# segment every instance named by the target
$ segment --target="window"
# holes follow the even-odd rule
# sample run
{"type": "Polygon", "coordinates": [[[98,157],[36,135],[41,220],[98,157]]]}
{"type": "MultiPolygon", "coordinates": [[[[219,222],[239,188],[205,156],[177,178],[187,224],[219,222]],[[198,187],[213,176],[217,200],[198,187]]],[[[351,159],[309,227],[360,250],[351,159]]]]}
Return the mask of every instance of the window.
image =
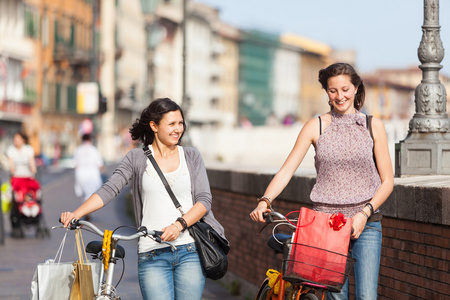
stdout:
{"type": "Polygon", "coordinates": [[[45,14],[42,19],[41,38],[42,46],[45,47],[48,45],[49,41],[49,20],[47,14],[45,14]]]}
{"type": "Polygon", "coordinates": [[[77,109],[77,101],[76,86],[72,85],[69,85],[67,88],[67,111],[71,113],[76,113],[77,109]]]}
{"type": "Polygon", "coordinates": [[[36,10],[29,6],[25,6],[24,12],[25,24],[25,36],[31,37],[34,38],[38,38],[39,36],[39,19],[38,13],[36,10]]]}

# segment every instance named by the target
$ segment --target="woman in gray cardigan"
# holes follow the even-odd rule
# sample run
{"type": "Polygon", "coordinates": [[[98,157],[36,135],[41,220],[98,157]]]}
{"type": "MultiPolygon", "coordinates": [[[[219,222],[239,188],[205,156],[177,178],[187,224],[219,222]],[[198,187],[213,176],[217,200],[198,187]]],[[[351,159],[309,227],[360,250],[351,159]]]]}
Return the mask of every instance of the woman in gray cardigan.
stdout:
{"type": "Polygon", "coordinates": [[[202,218],[224,237],[224,229],[214,217],[211,209],[212,197],[205,167],[199,151],[193,148],[179,146],[186,127],[182,110],[175,102],[167,98],[162,98],[154,101],[143,111],[130,130],[132,140],[139,140],[152,151],[154,157],[186,214],[182,217],[175,207],[160,178],[142,149],[132,149],[125,157],[106,183],[74,212],[65,212],[61,214],[61,220],[66,227],[73,218],[78,219],[102,207],[117,196],[126,185],[131,181],[134,209],[137,225],[164,232],[161,237],[163,241],[171,242],[177,249],[169,247],[165,244],[159,244],[147,237],[140,238],[138,267],[140,288],[144,299],[201,299],[205,278],[193,239],[185,229],[202,218]]]}

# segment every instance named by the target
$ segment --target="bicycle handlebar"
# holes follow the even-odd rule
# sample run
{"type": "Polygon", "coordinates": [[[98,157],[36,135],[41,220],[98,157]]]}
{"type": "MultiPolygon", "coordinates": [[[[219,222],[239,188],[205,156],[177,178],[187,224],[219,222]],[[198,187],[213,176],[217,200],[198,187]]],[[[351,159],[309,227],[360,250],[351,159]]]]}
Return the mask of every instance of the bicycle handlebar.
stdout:
{"type": "Polygon", "coordinates": [[[277,217],[279,220],[284,221],[288,221],[288,220],[284,215],[280,213],[275,211],[271,211],[270,213],[263,213],[263,217],[266,221],[267,222],[272,223],[277,221],[273,219],[273,217],[277,217]]]}
{"type": "MultiPolygon", "coordinates": [[[[159,241],[161,236],[163,232],[161,231],[147,230],[146,226],[142,226],[138,228],[137,232],[131,235],[123,235],[115,233],[112,235],[112,239],[129,241],[140,237],[150,235],[154,237],[159,241]]],[[[73,230],[85,226],[92,230],[96,234],[101,237],[104,237],[104,233],[96,226],[92,223],[87,221],[73,219],[70,223],[68,229],[73,230]]],[[[61,228],[65,227],[62,225],[57,225],[52,227],[52,229],[61,228]]]]}
{"type": "Polygon", "coordinates": [[[269,224],[274,223],[280,223],[284,225],[288,225],[290,229],[295,230],[297,226],[292,223],[298,221],[296,220],[291,220],[287,219],[284,215],[280,213],[275,211],[272,211],[267,213],[268,212],[263,213],[263,218],[264,218],[266,222],[260,229],[258,233],[258,236],[269,224]],[[274,220],[273,216],[277,218],[277,220],[274,220]]]}

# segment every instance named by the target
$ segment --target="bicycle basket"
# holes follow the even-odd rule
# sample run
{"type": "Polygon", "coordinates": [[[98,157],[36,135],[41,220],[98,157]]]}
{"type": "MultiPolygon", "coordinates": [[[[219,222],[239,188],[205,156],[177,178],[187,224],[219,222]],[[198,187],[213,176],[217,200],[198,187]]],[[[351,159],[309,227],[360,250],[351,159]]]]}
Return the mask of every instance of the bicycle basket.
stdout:
{"type": "Polygon", "coordinates": [[[339,292],[346,280],[355,262],[352,257],[323,249],[298,243],[288,242],[284,244],[283,275],[283,279],[290,282],[309,282],[326,286],[332,292],[339,292]]]}

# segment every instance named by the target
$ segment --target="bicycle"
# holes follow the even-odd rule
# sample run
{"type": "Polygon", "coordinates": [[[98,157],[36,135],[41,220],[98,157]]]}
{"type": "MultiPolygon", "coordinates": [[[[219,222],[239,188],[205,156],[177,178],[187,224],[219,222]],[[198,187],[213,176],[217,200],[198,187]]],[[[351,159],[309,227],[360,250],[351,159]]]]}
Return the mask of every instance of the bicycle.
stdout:
{"type": "MultiPolygon", "coordinates": [[[[119,284],[124,273],[125,267],[124,256],[125,258],[125,249],[117,243],[120,240],[129,241],[143,236],[154,239],[156,242],[168,244],[169,246],[174,247],[171,243],[167,242],[161,240],[162,231],[155,231],[149,230],[144,226],[139,227],[136,233],[129,235],[121,235],[114,232],[120,228],[125,226],[120,226],[111,232],[107,233],[107,240],[110,241],[110,252],[109,259],[104,260],[103,241],[91,241],[86,246],[86,252],[90,254],[94,260],[99,259],[102,263],[99,278],[98,290],[94,298],[96,300],[121,300],[117,293],[116,289],[119,284]],[[116,263],[118,259],[122,259],[123,264],[122,273],[120,278],[115,286],[113,284],[113,277],[116,263]],[[108,265],[105,277],[105,264],[108,265]]],[[[67,229],[74,230],[80,228],[104,238],[107,231],[103,232],[96,226],[90,222],[82,220],[73,219],[67,229]]],[[[51,228],[53,229],[60,228],[64,228],[63,225],[58,225],[51,228]]]]}
{"type": "MultiPolygon", "coordinates": [[[[314,300],[325,299],[326,291],[339,291],[347,278],[355,260],[348,256],[345,268],[345,274],[342,274],[343,281],[339,285],[335,286],[319,282],[309,281],[297,275],[292,273],[293,265],[297,263],[291,256],[291,252],[293,243],[291,241],[292,235],[275,233],[275,229],[280,225],[286,225],[293,233],[296,229],[296,219],[289,219],[284,215],[273,210],[269,213],[265,213],[264,216],[266,223],[261,229],[259,233],[268,225],[272,223],[278,223],[273,229],[272,235],[266,244],[277,254],[283,254],[282,270],[277,276],[275,281],[269,277],[262,281],[255,300],[271,300],[275,299],[280,300],[314,300]]],[[[305,267],[302,265],[296,265],[295,268],[300,268],[305,267]]],[[[306,267],[311,267],[315,263],[312,263],[306,267]]],[[[323,249],[316,249],[319,251],[323,251],[323,249]]]]}

